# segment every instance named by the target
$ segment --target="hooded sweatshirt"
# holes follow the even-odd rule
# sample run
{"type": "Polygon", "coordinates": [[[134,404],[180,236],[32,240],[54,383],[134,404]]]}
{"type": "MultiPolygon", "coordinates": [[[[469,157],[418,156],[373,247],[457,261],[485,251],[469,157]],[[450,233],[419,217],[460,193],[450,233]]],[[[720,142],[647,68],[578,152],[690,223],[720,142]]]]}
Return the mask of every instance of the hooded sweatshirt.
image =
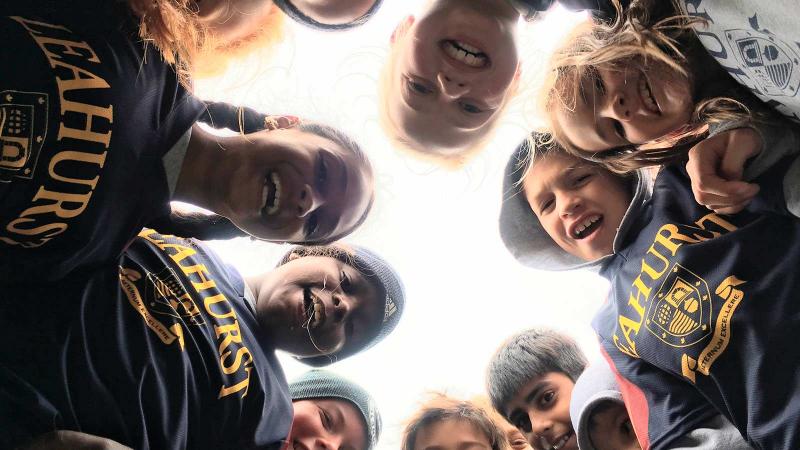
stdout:
{"type": "Polygon", "coordinates": [[[543,230],[514,181],[518,179],[520,154],[528,150],[521,147],[507,166],[503,204],[500,220],[501,235],[510,252],[525,265],[550,271],[592,266],[611,282],[611,293],[592,322],[605,353],[618,374],[635,429],[644,449],[672,448],[678,439],[721,414],[731,421],[754,448],[800,448],[800,383],[795,374],[800,351],[785,344],[800,338],[800,306],[793,294],[800,283],[794,272],[800,261],[800,223],[788,214],[783,190],[784,176],[790,163],[777,164],[758,179],[762,191],[745,212],[732,216],[720,216],[695,203],[688,178],[680,165],[664,167],[658,176],[651,193],[641,174],[634,176],[632,201],[614,239],[614,253],[587,264],[565,254],[543,230]]]}

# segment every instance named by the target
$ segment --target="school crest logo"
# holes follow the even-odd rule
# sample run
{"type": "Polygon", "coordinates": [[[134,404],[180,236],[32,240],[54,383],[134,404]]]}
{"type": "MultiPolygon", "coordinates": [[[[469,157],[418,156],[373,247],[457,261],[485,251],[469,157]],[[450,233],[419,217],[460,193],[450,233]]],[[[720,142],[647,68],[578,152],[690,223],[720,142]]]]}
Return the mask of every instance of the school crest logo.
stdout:
{"type": "Polygon", "coordinates": [[[14,177],[30,179],[33,175],[40,152],[44,142],[47,128],[48,108],[48,94],[14,91],[0,91],[0,182],[10,182],[14,177]]]}
{"type": "Polygon", "coordinates": [[[194,301],[181,284],[173,270],[168,268],[157,274],[147,272],[147,279],[145,300],[150,311],[156,315],[163,315],[181,319],[188,325],[203,325],[204,321],[199,309],[194,301]]]}
{"type": "Polygon", "coordinates": [[[679,264],[675,264],[655,295],[654,301],[650,302],[647,313],[646,326],[651,333],[667,344],[674,347],[685,347],[696,343],[711,334],[711,300],[708,287],[705,281],[679,264]]]}
{"type": "Polygon", "coordinates": [[[800,84],[800,58],[790,46],[768,34],[755,32],[751,30],[735,29],[726,31],[726,37],[742,67],[754,81],[763,94],[771,96],[796,96],[800,84]]]}

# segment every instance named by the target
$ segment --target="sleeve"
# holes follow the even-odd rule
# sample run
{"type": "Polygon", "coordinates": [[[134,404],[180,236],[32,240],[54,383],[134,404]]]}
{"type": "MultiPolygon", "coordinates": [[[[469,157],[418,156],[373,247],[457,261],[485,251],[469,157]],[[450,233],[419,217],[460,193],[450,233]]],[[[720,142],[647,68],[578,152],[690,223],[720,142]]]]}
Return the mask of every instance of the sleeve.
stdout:
{"type": "MultiPolygon", "coordinates": [[[[719,414],[705,398],[689,384],[637,358],[633,358],[616,350],[612,343],[603,342],[603,355],[616,375],[633,427],[643,450],[665,450],[674,448],[678,438],[689,435],[689,433],[702,427],[719,414]]],[[[709,442],[707,435],[705,442],[709,442]]]]}
{"type": "Polygon", "coordinates": [[[750,450],[754,449],[745,440],[737,429],[722,415],[717,415],[690,432],[679,438],[670,446],[671,450],[716,450],[720,449],[733,450],[750,450]]]}

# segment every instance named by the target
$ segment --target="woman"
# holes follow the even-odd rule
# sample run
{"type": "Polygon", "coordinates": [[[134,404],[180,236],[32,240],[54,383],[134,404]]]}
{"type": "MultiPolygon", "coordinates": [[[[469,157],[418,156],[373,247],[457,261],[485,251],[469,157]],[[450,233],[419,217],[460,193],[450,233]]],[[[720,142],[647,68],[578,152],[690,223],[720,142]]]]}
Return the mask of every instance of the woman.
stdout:
{"type": "Polygon", "coordinates": [[[105,268],[86,278],[74,277],[55,285],[28,286],[3,292],[16,301],[2,304],[0,334],[9,339],[21,332],[28,336],[20,345],[0,351],[0,446],[7,448],[28,445],[34,438],[58,431],[77,431],[135,448],[268,448],[287,437],[291,422],[290,393],[274,350],[283,350],[311,365],[325,365],[371,347],[393,330],[403,312],[404,292],[398,276],[383,260],[365,249],[340,245],[293,248],[272,271],[245,279],[199,242],[144,230],[115,266],[105,268]]]}
{"type": "MultiPolygon", "coordinates": [[[[358,144],[332,128],[307,123],[288,129],[225,137],[215,136],[193,126],[207,106],[189,94],[178,82],[173,68],[146,54],[146,49],[130,39],[132,20],[84,23],[67,14],[50,19],[46,14],[0,17],[0,34],[17,45],[0,49],[0,60],[17,62],[0,75],[0,87],[3,91],[0,119],[3,123],[0,195],[3,199],[0,216],[0,284],[57,280],[74,271],[112,262],[143,226],[168,214],[169,200],[183,200],[221,214],[245,231],[270,241],[322,243],[344,236],[362,222],[372,203],[372,171],[358,144]]],[[[118,4],[105,6],[120,9],[118,4]]]]}

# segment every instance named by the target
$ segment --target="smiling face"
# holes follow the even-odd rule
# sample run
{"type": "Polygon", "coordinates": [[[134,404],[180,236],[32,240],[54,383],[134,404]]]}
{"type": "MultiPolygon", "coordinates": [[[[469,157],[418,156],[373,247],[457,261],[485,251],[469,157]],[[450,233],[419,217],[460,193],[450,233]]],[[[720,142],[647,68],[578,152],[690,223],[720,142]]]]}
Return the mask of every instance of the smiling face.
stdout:
{"type": "Polygon", "coordinates": [[[562,152],[555,152],[546,155],[536,161],[523,180],[523,188],[528,203],[544,229],[557,245],[570,254],[586,261],[591,261],[612,253],[614,238],[632,197],[624,180],[606,170],[562,152]]]}
{"type": "Polygon", "coordinates": [[[643,69],[641,65],[630,61],[618,63],[614,68],[591,68],[580,81],[580,92],[575,100],[574,110],[558,103],[554,109],[555,120],[565,136],[574,146],[586,151],[597,152],[649,142],[665,136],[688,123],[695,106],[690,82],[685,76],[661,62],[654,62],[643,69]]]}
{"type": "Polygon", "coordinates": [[[542,376],[532,379],[508,402],[504,414],[514,426],[524,433],[531,446],[537,450],[578,450],[577,442],[570,419],[569,408],[572,390],[574,386],[572,379],[560,372],[549,372],[542,376]]]}
{"type": "Polygon", "coordinates": [[[477,141],[489,131],[505,103],[517,71],[518,59],[514,35],[518,14],[505,0],[439,0],[417,21],[411,16],[400,26],[393,36],[392,64],[386,101],[388,116],[406,138],[422,147],[444,154],[454,154],[477,141]]]}
{"type": "Polygon", "coordinates": [[[366,424],[364,418],[355,405],[346,400],[334,398],[301,400],[293,402],[294,414],[291,430],[287,440],[287,445],[281,450],[312,450],[321,449],[344,450],[365,450],[368,446],[366,424]]]}
{"type": "Polygon", "coordinates": [[[589,420],[589,436],[592,443],[597,450],[641,450],[627,411],[623,403],[617,402],[607,401],[596,406],[589,420]]]}
{"type": "Polygon", "coordinates": [[[225,149],[232,153],[226,164],[215,167],[214,176],[220,183],[211,183],[222,206],[217,212],[227,217],[239,228],[254,236],[270,241],[306,243],[323,242],[340,237],[353,229],[362,219],[371,204],[373,192],[371,170],[361,158],[331,140],[295,128],[283,130],[276,130],[235,137],[237,144],[225,149]]]}
{"type": "Polygon", "coordinates": [[[413,446],[413,450],[460,450],[464,449],[475,450],[491,450],[492,448],[488,437],[472,424],[466,420],[446,419],[425,426],[418,431],[413,446]]]}
{"type": "Polygon", "coordinates": [[[321,256],[296,257],[262,276],[249,279],[248,283],[256,297],[256,314],[261,327],[273,340],[277,348],[301,357],[333,354],[343,349],[361,348],[376,334],[383,318],[385,303],[385,293],[380,286],[367,278],[353,267],[333,257],[321,256]]]}

